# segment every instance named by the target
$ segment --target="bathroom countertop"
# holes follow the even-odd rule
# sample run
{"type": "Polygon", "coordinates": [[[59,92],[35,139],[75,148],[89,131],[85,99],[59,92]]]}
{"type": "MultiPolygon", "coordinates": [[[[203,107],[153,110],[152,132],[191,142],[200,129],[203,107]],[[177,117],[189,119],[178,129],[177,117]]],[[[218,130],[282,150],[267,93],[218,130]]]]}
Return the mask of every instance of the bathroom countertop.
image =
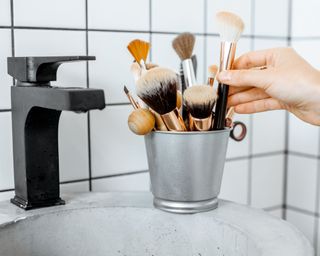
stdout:
{"type": "Polygon", "coordinates": [[[156,211],[156,215],[163,215],[167,218],[188,222],[192,221],[199,216],[202,218],[213,218],[218,221],[236,228],[247,235],[263,253],[262,255],[275,256],[298,256],[302,255],[306,256],[313,255],[313,250],[308,240],[292,225],[280,219],[270,215],[261,210],[252,208],[226,201],[220,200],[218,209],[212,211],[190,215],[182,215],[163,212],[153,208],[152,199],[152,194],[148,192],[110,192],[106,193],[102,193],[66,194],[61,197],[66,201],[66,205],[25,211],[13,205],[7,201],[0,202],[0,229],[10,224],[15,223],[32,216],[49,214],[64,211],[69,211],[78,209],[111,208],[146,208],[150,211],[156,211]]]}

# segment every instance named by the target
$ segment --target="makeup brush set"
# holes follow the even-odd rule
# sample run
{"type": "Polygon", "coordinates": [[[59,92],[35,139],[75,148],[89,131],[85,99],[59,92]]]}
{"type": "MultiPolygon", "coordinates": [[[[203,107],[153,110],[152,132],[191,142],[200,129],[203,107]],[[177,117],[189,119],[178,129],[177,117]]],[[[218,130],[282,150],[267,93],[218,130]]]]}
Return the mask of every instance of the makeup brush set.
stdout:
{"type": "Polygon", "coordinates": [[[196,79],[196,57],[193,53],[195,42],[195,36],[190,33],[183,33],[175,37],[172,43],[172,47],[177,54],[181,61],[179,74],[172,70],[152,63],[147,63],[147,59],[150,48],[150,43],[137,39],[130,42],[127,47],[135,61],[131,66],[131,71],[134,77],[136,88],[137,100],[124,85],[124,91],[135,110],[128,116],[128,125],[131,131],[139,135],[145,135],[153,131],[173,131],[177,132],[223,130],[226,127],[233,128],[234,124],[232,120],[234,112],[233,108],[227,109],[227,102],[229,86],[224,84],[218,84],[217,89],[213,87],[216,73],[223,70],[231,69],[234,60],[237,42],[244,28],[244,24],[240,17],[230,12],[219,12],[216,16],[216,21],[221,41],[220,58],[220,66],[212,65],[208,67],[208,81],[204,84],[198,83],[196,79]]]}

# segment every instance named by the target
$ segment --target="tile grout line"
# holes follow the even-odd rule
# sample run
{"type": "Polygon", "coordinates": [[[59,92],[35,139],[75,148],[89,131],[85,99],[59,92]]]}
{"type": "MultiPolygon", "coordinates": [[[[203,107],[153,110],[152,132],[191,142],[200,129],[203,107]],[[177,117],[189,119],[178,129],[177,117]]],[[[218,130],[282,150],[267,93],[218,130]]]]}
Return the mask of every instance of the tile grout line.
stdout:
{"type": "MultiPolygon", "coordinates": [[[[88,181],[89,191],[92,191],[92,163],[91,144],[91,137],[90,118],[90,113],[88,110],[87,117],[87,129],[88,149],[88,181]]],[[[86,51],[86,56],[90,55],[89,54],[89,44],[88,25],[88,0],[84,0],[85,2],[85,23],[86,31],[85,29],[86,51]]],[[[88,88],[90,87],[89,72],[89,63],[90,62],[86,61],[86,87],[88,88]]]]}
{"type": "MultiPolygon", "coordinates": [[[[11,33],[11,54],[13,58],[15,55],[15,45],[14,28],[14,4],[13,0],[10,0],[10,9],[11,27],[10,25],[11,33]]],[[[12,84],[15,85],[15,80],[16,79],[12,78],[12,84]]]]}
{"type": "MultiPolygon", "coordinates": [[[[320,194],[320,159],[317,159],[317,174],[316,181],[315,208],[315,212],[319,214],[320,194]]],[[[319,218],[315,218],[314,228],[313,233],[314,238],[313,241],[314,246],[316,255],[318,254],[318,242],[319,232],[318,234],[319,226],[319,218]]],[[[320,128],[318,128],[319,139],[318,140],[318,154],[320,154],[320,128]]]]}
{"type": "MultiPolygon", "coordinates": [[[[208,43],[207,40],[207,36],[204,36],[203,43],[203,51],[204,55],[203,62],[204,67],[203,72],[203,78],[205,84],[206,82],[206,77],[208,65],[207,52],[207,47],[208,43]]],[[[204,33],[207,33],[207,12],[208,0],[203,0],[204,2],[204,8],[203,12],[204,20],[204,25],[203,23],[204,28],[203,29],[204,33]]]]}

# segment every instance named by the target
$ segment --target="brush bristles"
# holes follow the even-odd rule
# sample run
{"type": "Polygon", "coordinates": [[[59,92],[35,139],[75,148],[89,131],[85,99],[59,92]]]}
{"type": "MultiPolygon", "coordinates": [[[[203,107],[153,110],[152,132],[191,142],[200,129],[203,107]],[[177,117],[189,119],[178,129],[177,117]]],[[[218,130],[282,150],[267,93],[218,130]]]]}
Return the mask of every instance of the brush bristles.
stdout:
{"type": "Polygon", "coordinates": [[[226,42],[232,42],[236,43],[239,39],[244,29],[244,24],[241,18],[238,16],[230,12],[218,12],[216,15],[216,21],[218,29],[218,33],[220,34],[221,41],[226,42]]]}
{"type": "Polygon", "coordinates": [[[189,33],[183,33],[179,35],[172,41],[172,46],[181,60],[183,61],[183,60],[191,58],[195,43],[195,37],[193,34],[189,33]]]}
{"type": "Polygon", "coordinates": [[[145,64],[149,51],[150,47],[150,43],[147,42],[142,40],[136,39],[129,43],[127,47],[129,51],[137,62],[140,63],[141,60],[143,60],[145,64]]]}
{"type": "Polygon", "coordinates": [[[151,108],[158,113],[162,115],[170,112],[176,108],[178,81],[177,76],[175,72],[171,70],[166,68],[156,67],[146,72],[137,82],[137,95],[151,108]]]}
{"type": "Polygon", "coordinates": [[[212,65],[208,67],[208,73],[209,77],[215,78],[216,75],[218,71],[218,66],[216,65],[212,65]]]}
{"type": "Polygon", "coordinates": [[[191,115],[195,118],[201,119],[208,118],[212,113],[212,112],[217,96],[215,89],[213,87],[206,85],[195,85],[191,87],[190,87],[185,91],[183,96],[185,101],[185,104],[187,108],[191,115]]]}
{"type": "Polygon", "coordinates": [[[137,81],[141,76],[141,69],[140,65],[136,62],[133,62],[130,68],[131,73],[132,72],[134,79],[134,81],[137,81]]]}

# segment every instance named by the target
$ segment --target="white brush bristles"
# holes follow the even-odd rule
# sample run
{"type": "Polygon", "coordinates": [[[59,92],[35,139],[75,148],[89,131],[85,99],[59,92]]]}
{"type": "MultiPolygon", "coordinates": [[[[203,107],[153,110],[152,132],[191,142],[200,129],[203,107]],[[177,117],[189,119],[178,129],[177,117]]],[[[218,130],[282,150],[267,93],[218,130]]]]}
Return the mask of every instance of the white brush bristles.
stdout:
{"type": "Polygon", "coordinates": [[[186,89],[183,96],[184,96],[185,101],[192,105],[209,104],[215,102],[217,98],[217,94],[214,88],[210,86],[206,85],[195,85],[186,89]]]}
{"type": "Polygon", "coordinates": [[[216,15],[216,21],[218,29],[218,33],[220,34],[221,41],[226,42],[231,42],[236,43],[239,39],[244,29],[244,24],[241,18],[233,13],[229,12],[221,11],[223,12],[218,12],[216,15]]]}
{"type": "Polygon", "coordinates": [[[136,85],[136,91],[138,95],[155,94],[160,90],[164,87],[171,84],[172,83],[178,83],[178,79],[176,73],[168,68],[156,67],[149,70],[143,75],[141,77],[137,82],[136,85]]]}

